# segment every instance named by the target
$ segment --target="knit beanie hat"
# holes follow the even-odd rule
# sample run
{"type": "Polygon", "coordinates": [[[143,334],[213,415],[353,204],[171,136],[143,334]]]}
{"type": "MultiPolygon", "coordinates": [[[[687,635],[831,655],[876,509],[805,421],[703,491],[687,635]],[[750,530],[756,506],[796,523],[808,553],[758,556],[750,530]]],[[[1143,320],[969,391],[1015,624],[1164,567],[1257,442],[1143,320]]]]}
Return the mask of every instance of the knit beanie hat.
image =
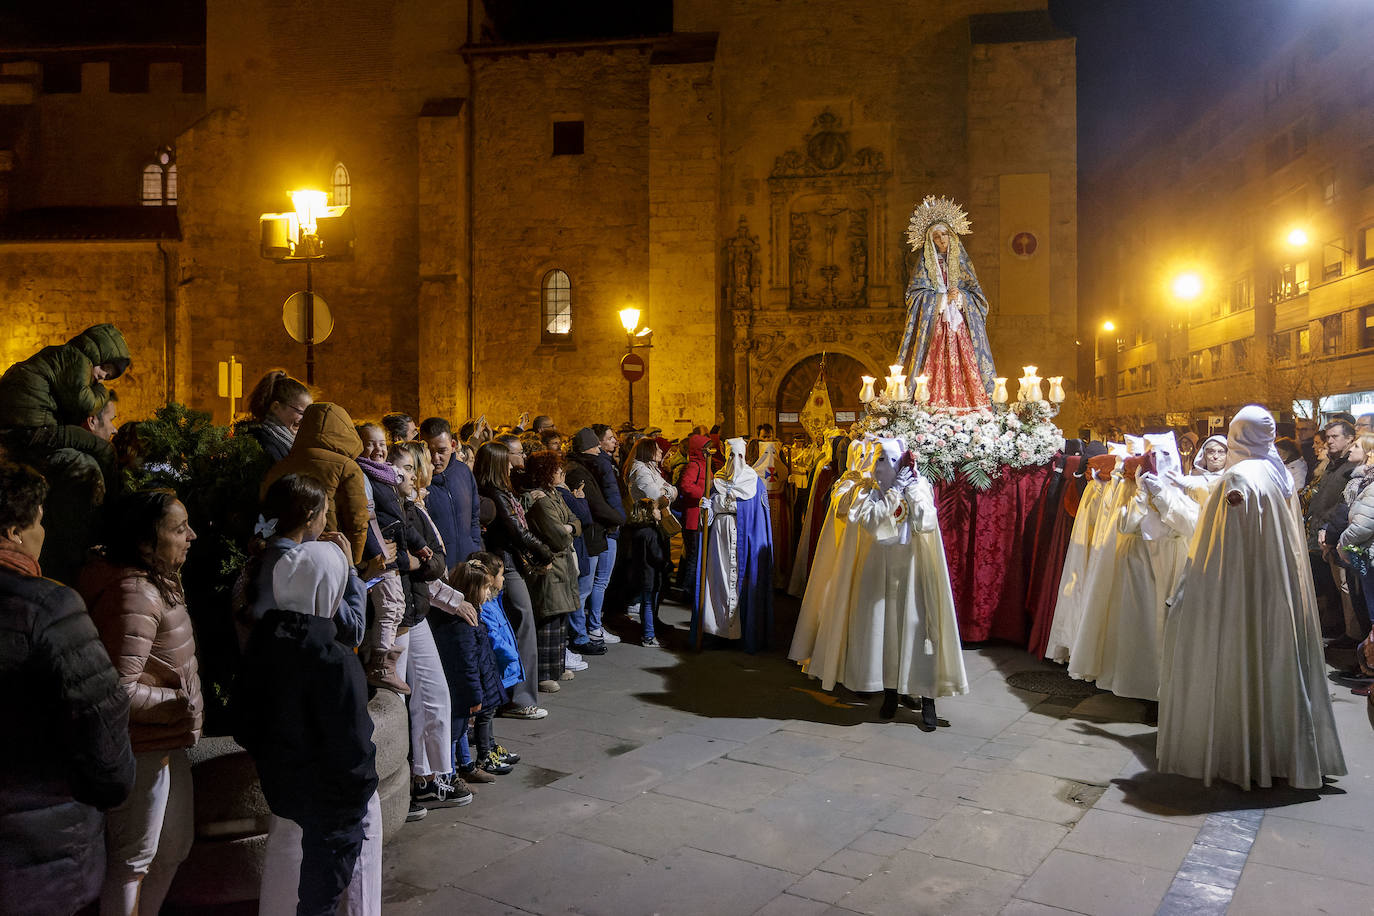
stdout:
{"type": "Polygon", "coordinates": [[[598,445],[599,439],[596,435],[590,428],[584,427],[575,434],[572,441],[574,453],[581,454],[598,445]]]}

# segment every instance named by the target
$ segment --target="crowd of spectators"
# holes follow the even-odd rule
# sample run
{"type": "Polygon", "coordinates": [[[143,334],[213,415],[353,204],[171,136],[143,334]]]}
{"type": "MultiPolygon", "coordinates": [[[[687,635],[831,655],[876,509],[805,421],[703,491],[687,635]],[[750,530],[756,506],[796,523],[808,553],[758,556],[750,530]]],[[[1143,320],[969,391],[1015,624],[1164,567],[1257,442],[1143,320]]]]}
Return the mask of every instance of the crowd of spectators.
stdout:
{"type": "MultiPolygon", "coordinates": [[[[233,735],[253,758],[272,817],[261,889],[263,912],[380,912],[380,825],[369,691],[390,690],[407,698],[412,789],[409,819],[474,801],[473,787],[508,775],[521,759],[500,744],[498,718],[544,719],[540,695],[576,688],[575,676],[623,640],[654,650],[665,635],[654,619],[665,596],[689,602],[695,581],[697,506],[709,480],[714,431],[700,426],[678,443],[650,430],[579,423],[566,436],[547,415],[492,428],[485,419],[415,418],[398,411],[364,421],[278,369],[261,378],[231,435],[256,440],[269,468],[253,494],[260,510],[230,597],[211,613],[222,617],[237,659],[232,690],[233,735]]],[[[193,842],[193,796],[188,752],[206,723],[197,640],[180,571],[197,541],[187,508],[172,489],[124,490],[118,455],[137,461],[139,448],[111,449],[115,396],[104,385],[132,362],[116,328],[101,326],[10,369],[0,381],[0,545],[0,624],[14,635],[0,651],[0,677],[46,688],[18,714],[33,718],[40,745],[8,750],[0,796],[0,884],[18,912],[71,913],[98,901],[101,913],[157,912],[193,842]],[[78,538],[60,528],[44,547],[45,509],[77,485],[96,522],[78,538]],[[27,413],[4,409],[17,395],[27,413]]],[[[138,444],[128,423],[119,436],[138,444]]]]}

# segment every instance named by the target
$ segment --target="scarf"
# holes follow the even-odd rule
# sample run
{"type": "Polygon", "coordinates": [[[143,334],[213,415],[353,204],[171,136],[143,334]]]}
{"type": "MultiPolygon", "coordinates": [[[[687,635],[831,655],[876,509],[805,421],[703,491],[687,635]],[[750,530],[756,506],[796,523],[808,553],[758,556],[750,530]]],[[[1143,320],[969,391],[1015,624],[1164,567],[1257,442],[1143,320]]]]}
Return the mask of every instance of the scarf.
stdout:
{"type": "Polygon", "coordinates": [[[291,430],[270,417],[262,421],[261,428],[266,436],[280,445],[283,452],[288,452],[292,449],[295,437],[291,430]]]}
{"type": "Polygon", "coordinates": [[[388,463],[376,461],[359,456],[356,461],[367,476],[374,481],[394,487],[400,482],[395,468],[388,463]]]}
{"type": "Polygon", "coordinates": [[[41,577],[41,572],[38,560],[28,554],[8,546],[0,546],[0,568],[7,569],[20,575],[31,577],[41,577]]]}

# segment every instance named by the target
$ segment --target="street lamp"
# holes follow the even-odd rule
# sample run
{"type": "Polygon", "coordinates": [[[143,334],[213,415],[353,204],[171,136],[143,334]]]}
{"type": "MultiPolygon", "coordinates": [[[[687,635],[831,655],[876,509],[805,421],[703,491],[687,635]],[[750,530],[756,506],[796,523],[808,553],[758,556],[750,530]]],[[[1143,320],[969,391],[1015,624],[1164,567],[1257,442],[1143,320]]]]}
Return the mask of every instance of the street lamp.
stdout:
{"type": "Polygon", "coordinates": [[[627,380],[628,402],[628,414],[630,426],[634,427],[633,383],[644,376],[645,369],[644,360],[632,352],[637,348],[651,348],[652,344],[649,339],[653,333],[650,328],[639,328],[641,310],[632,306],[628,306],[619,311],[618,315],[627,335],[627,350],[620,362],[621,374],[627,380]]]}
{"type": "Polygon", "coordinates": [[[1108,320],[1103,323],[1102,328],[1103,332],[1110,333],[1115,331],[1115,325],[1112,321],[1108,320]]]}
{"type": "Polygon", "coordinates": [[[306,346],[306,382],[313,385],[315,364],[314,345],[327,339],[334,324],[324,300],[314,294],[312,262],[319,260],[352,258],[354,236],[352,218],[349,206],[329,206],[327,192],[312,190],[295,190],[288,192],[294,210],[288,213],[264,213],[260,218],[260,252],[262,257],[280,263],[304,261],[306,265],[306,284],[304,292],[287,298],[283,318],[289,334],[306,346]],[[299,295],[300,313],[295,312],[299,295]]]}
{"type": "Polygon", "coordinates": [[[1307,233],[1302,227],[1295,227],[1289,233],[1287,237],[1287,241],[1289,245],[1295,248],[1305,248],[1309,242],[1309,238],[1307,233]]]}
{"type": "Polygon", "coordinates": [[[1203,290],[1203,282],[1201,276],[1195,272],[1185,271],[1175,277],[1172,284],[1172,290],[1175,297],[1181,300],[1195,300],[1200,296],[1203,290]]]}

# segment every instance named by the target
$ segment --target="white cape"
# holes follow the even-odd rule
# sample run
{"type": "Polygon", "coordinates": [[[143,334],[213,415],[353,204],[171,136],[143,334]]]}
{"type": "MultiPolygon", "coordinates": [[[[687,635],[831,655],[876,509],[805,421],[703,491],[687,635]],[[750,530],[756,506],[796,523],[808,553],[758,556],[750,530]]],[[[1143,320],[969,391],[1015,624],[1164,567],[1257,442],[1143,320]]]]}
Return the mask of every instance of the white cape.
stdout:
{"type": "Polygon", "coordinates": [[[1302,790],[1321,788],[1324,777],[1347,773],[1334,722],[1313,583],[1304,537],[1292,509],[1264,460],[1244,460],[1227,469],[1203,508],[1180,594],[1167,616],[1164,637],[1157,753],[1159,771],[1212,781],[1216,776],[1245,788],[1270,785],[1277,777],[1302,790]],[[1234,492],[1241,500],[1234,506],[1226,498],[1234,492]]]}

